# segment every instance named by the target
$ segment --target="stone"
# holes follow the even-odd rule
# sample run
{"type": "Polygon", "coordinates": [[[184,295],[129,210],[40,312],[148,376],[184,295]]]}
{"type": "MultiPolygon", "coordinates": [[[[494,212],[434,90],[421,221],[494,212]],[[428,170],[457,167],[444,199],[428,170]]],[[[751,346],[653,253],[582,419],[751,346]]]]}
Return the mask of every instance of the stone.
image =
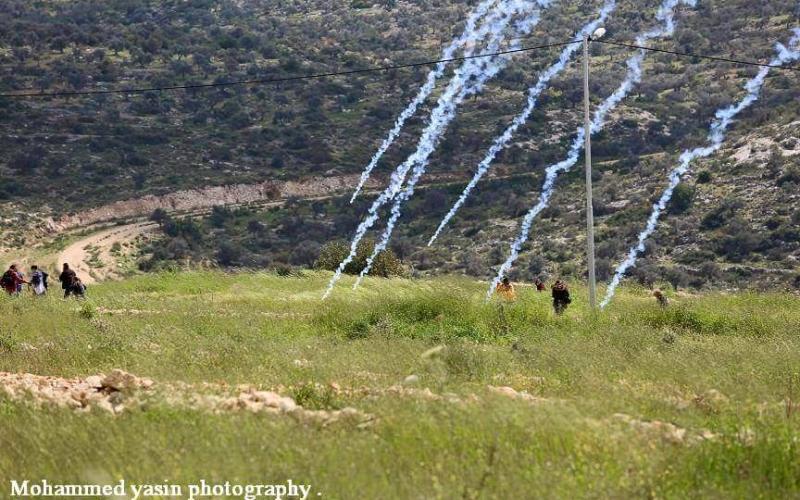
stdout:
{"type": "Polygon", "coordinates": [[[103,387],[103,375],[94,375],[86,378],[85,381],[88,386],[92,388],[99,389],[103,387]]]}
{"type": "Polygon", "coordinates": [[[109,388],[118,391],[137,388],[141,385],[139,379],[133,375],[122,370],[114,369],[111,373],[104,378],[101,383],[103,388],[109,388]]]}

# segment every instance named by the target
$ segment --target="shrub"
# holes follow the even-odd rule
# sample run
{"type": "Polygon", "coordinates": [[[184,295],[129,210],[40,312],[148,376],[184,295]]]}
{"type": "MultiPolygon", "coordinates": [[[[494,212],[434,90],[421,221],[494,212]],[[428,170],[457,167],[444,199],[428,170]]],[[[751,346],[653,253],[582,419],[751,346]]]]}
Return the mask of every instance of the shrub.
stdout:
{"type": "Polygon", "coordinates": [[[158,223],[159,225],[163,225],[164,223],[169,217],[168,213],[162,208],[156,208],[152,213],[149,219],[150,221],[158,223]]]}
{"type": "Polygon", "coordinates": [[[742,207],[741,201],[729,198],[724,200],[715,208],[704,217],[701,222],[701,228],[707,230],[720,228],[725,225],[730,218],[732,218],[736,211],[742,207]]]}
{"type": "MultiPolygon", "coordinates": [[[[340,240],[324,245],[320,251],[319,256],[314,263],[314,268],[324,270],[335,271],[349,254],[350,250],[349,246],[340,240]]],[[[406,274],[403,264],[393,251],[389,249],[379,253],[374,260],[370,275],[383,277],[402,276],[406,274]]],[[[356,254],[352,261],[345,267],[344,272],[353,275],[360,274],[366,266],[367,260],[374,250],[376,244],[371,240],[362,240],[358,245],[356,254]]]]}
{"type": "Polygon", "coordinates": [[[785,184],[800,184],[800,168],[794,167],[790,167],[785,170],[782,175],[778,178],[776,182],[777,186],[781,187],[785,184]]]}
{"type": "Polygon", "coordinates": [[[292,391],[292,397],[296,403],[304,408],[312,410],[336,410],[341,408],[341,404],[337,402],[333,389],[329,387],[322,388],[310,383],[306,383],[296,388],[292,391]]]}
{"type": "Polygon", "coordinates": [[[716,246],[716,251],[730,260],[734,262],[740,262],[744,259],[759,246],[761,240],[749,227],[743,220],[736,220],[726,228],[725,234],[718,242],[716,246]]]}
{"type": "Polygon", "coordinates": [[[680,184],[675,188],[670,205],[669,212],[673,214],[680,214],[686,212],[691,207],[695,193],[695,189],[687,184],[680,184]]]}
{"type": "Polygon", "coordinates": [[[706,184],[711,182],[712,180],[712,175],[709,171],[705,170],[699,173],[697,177],[697,183],[702,184],[706,184]]]}
{"type": "Polygon", "coordinates": [[[243,254],[243,250],[239,245],[228,242],[223,242],[220,246],[216,254],[217,262],[223,266],[234,266],[241,265],[241,262],[243,254]]]}

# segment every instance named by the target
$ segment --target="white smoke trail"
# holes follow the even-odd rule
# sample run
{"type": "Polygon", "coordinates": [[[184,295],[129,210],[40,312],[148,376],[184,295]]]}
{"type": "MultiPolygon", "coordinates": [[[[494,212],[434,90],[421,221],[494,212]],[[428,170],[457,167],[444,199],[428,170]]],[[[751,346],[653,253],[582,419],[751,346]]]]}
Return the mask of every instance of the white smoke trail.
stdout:
{"type": "Polygon", "coordinates": [[[581,47],[577,42],[582,41],[584,37],[590,35],[603,24],[613,9],[613,5],[607,4],[601,12],[600,17],[584,26],[574,37],[575,43],[568,45],[562,52],[557,62],[551,66],[541,74],[536,85],[530,88],[528,92],[526,107],[512,122],[508,128],[497,138],[479,165],[476,172],[460,197],[442,221],[428,243],[428,247],[432,245],[450,221],[456,214],[483,176],[489,171],[494,160],[499,152],[505,149],[520,126],[526,122],[538,104],[538,100],[543,91],[549,86],[551,80],[564,69],[572,57],[581,47]]]}
{"type": "MultiPolygon", "coordinates": [[[[358,196],[381,158],[398,137],[408,119],[415,114],[420,105],[429,97],[435,88],[437,80],[443,76],[448,62],[437,63],[433,70],[428,74],[426,81],[414,99],[400,115],[396,120],[393,127],[363,172],[350,201],[351,205],[358,196]]],[[[471,41],[483,39],[488,33],[489,25],[483,23],[477,31],[479,20],[484,17],[497,0],[483,0],[472,12],[466,21],[464,30],[461,35],[445,48],[440,58],[444,60],[452,59],[459,49],[464,48],[463,56],[468,57],[474,53],[474,45],[471,41]]]]}
{"type": "MultiPolygon", "coordinates": [[[[511,244],[510,255],[500,268],[487,293],[487,297],[491,297],[497,285],[509,271],[519,256],[520,249],[528,239],[534,219],[548,206],[554,190],[556,180],[561,173],[570,170],[578,161],[580,154],[583,150],[586,130],[580,126],[566,158],[560,162],[550,166],[546,170],[545,179],[539,201],[529,210],[524,219],[518,236],[511,244]]],[[[628,94],[633,87],[640,82],[642,74],[641,64],[646,54],[645,50],[639,50],[636,54],[627,60],[628,71],[625,79],[613,94],[608,97],[595,112],[593,119],[590,125],[590,133],[594,134],[603,128],[608,113],[615,108],[628,94]]],[[[648,40],[659,37],[670,36],[674,31],[674,11],[678,4],[682,3],[692,6],[696,5],[696,0],[665,0],[656,16],[662,25],[640,35],[636,40],[636,44],[641,46],[646,44],[648,40]]]]}
{"type": "MultiPolygon", "coordinates": [[[[468,95],[480,92],[487,81],[497,75],[509,63],[510,57],[502,56],[478,62],[482,67],[478,77],[468,82],[459,94],[446,105],[446,118],[442,125],[437,132],[434,141],[420,142],[420,147],[425,148],[425,154],[419,157],[415,163],[411,178],[407,182],[406,187],[394,201],[389,220],[380,240],[369,257],[365,266],[354,285],[354,289],[358,287],[365,276],[369,273],[378,254],[387,248],[396,223],[400,216],[402,204],[413,196],[415,187],[427,168],[428,160],[446,127],[455,116],[458,104],[468,95]]],[[[530,32],[539,21],[538,13],[526,18],[517,23],[515,27],[517,35],[524,35],[530,32]]],[[[606,5],[614,5],[616,0],[607,0],[606,5]]],[[[489,47],[485,52],[489,53],[497,49],[493,47],[489,47]]],[[[511,48],[518,48],[518,42],[514,41],[511,48]]],[[[496,43],[500,42],[502,38],[498,37],[496,43]]]]}
{"type": "MultiPolygon", "coordinates": [[[[378,210],[397,195],[410,170],[414,165],[430,156],[444,131],[455,115],[456,108],[466,97],[480,90],[481,86],[485,81],[483,77],[495,58],[476,58],[465,61],[456,71],[448,86],[438,100],[437,106],[431,113],[428,124],[419,140],[417,150],[392,173],[389,185],[372,204],[364,221],[360,224],[352,241],[349,255],[339,265],[322,299],[327,298],[340,278],[345,268],[355,257],[359,243],[378,218],[378,210]]],[[[535,5],[526,0],[507,0],[498,5],[491,13],[487,15],[483,22],[491,27],[488,40],[482,53],[489,54],[497,51],[504,38],[503,34],[514,15],[529,13],[535,5]]],[[[532,21],[530,28],[539,21],[539,11],[529,16],[532,21]]],[[[552,0],[539,0],[535,3],[541,6],[548,6],[552,0]]],[[[475,40],[476,44],[483,40],[475,40]]]]}
{"type": "MultiPolygon", "coordinates": [[[[745,84],[747,95],[737,104],[718,110],[710,127],[707,146],[684,151],[680,158],[680,164],[670,173],[668,186],[657,203],[653,207],[645,229],[639,236],[637,245],[630,249],[626,259],[619,265],[607,290],[606,295],[600,307],[605,308],[613,299],[615,292],[626,272],[635,265],[638,257],[645,249],[645,242],[655,232],[660,216],[667,206],[675,189],[689,169],[694,160],[710,156],[720,149],[726,137],[726,132],[736,116],[758,100],[767,75],[771,68],[763,67],[756,76],[745,84]]],[[[783,65],[792,61],[800,60],[800,28],[794,28],[794,35],[790,41],[788,47],[778,43],[776,47],[778,55],[771,61],[770,65],[783,65]]]]}

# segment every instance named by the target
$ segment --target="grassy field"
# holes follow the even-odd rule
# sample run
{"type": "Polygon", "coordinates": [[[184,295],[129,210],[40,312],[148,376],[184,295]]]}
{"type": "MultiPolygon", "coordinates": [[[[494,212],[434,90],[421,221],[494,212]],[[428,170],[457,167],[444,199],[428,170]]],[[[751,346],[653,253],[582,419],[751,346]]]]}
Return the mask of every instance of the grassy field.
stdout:
{"type": "Polygon", "coordinates": [[[311,498],[487,498],[643,497],[782,498],[800,496],[800,379],[800,297],[762,294],[675,296],[669,309],[661,310],[645,290],[628,288],[604,314],[592,316],[581,289],[565,317],[554,317],[547,295],[524,288],[515,304],[482,301],[485,284],[453,278],[432,281],[370,280],[356,293],[345,282],[328,303],[319,300],[329,275],[312,273],[296,276],[185,273],[148,276],[94,286],[87,301],[0,299],[0,372],[22,372],[63,377],[85,377],[117,368],[154,379],[156,387],[185,382],[181,387],[210,391],[243,383],[282,393],[308,409],[329,411],[350,406],[375,417],[366,425],[315,425],[281,415],[210,411],[172,402],[166,392],[116,416],[97,409],[83,413],[0,394],[0,497],[9,495],[9,479],[70,483],[115,482],[194,484],[200,481],[263,484],[288,480],[313,486],[311,498]]]}

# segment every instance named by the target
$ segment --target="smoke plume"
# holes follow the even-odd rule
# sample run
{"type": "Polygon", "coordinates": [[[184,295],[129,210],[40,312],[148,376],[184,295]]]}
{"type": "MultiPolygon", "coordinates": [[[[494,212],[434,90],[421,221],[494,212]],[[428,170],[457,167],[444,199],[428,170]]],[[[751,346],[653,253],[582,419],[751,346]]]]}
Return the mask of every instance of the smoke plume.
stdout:
{"type": "Polygon", "coordinates": [[[572,57],[580,48],[579,44],[585,36],[589,36],[603,24],[614,8],[614,2],[609,2],[602,9],[598,18],[584,26],[574,37],[574,43],[567,46],[562,52],[557,62],[551,66],[541,74],[536,85],[530,88],[528,92],[526,107],[512,122],[506,130],[496,139],[479,165],[476,172],[457,201],[442,221],[428,243],[430,247],[436,240],[467,199],[478,183],[490,169],[493,162],[498,154],[507,147],[516,132],[528,119],[537,106],[539,97],[549,85],[551,80],[564,69],[572,57]]]}
{"type": "MultiPolygon", "coordinates": [[[[737,104],[718,110],[715,115],[715,119],[711,124],[707,146],[687,150],[681,155],[679,165],[670,173],[668,186],[657,203],[653,207],[645,229],[639,236],[637,245],[630,249],[626,259],[619,265],[607,290],[605,298],[601,304],[601,308],[605,308],[613,299],[616,290],[626,272],[635,265],[638,257],[645,249],[645,242],[655,232],[660,217],[671,199],[675,189],[689,169],[694,160],[710,156],[720,149],[726,137],[727,130],[737,115],[757,101],[766,78],[771,68],[763,67],[755,77],[746,83],[745,88],[747,95],[737,104]]],[[[794,34],[787,47],[779,43],[775,47],[778,54],[773,58],[770,64],[774,66],[781,66],[787,63],[800,59],[800,28],[794,28],[794,34]]]]}
{"type": "MultiPolygon", "coordinates": [[[[374,249],[353,288],[358,287],[363,279],[370,271],[375,259],[379,253],[386,249],[391,238],[395,226],[401,215],[401,208],[404,203],[413,196],[417,184],[427,168],[429,156],[435,148],[436,143],[432,142],[428,144],[421,144],[428,152],[416,161],[410,178],[407,183],[405,188],[394,201],[388,222],[379,242],[374,249]]],[[[442,135],[447,125],[455,117],[456,107],[467,95],[477,93],[481,91],[486,81],[495,76],[506,66],[510,58],[506,56],[501,56],[481,61],[482,69],[479,77],[470,81],[462,93],[453,100],[453,105],[449,108],[447,121],[436,136],[436,142],[442,135]]],[[[533,15],[517,23],[516,28],[516,34],[523,35],[529,33],[539,21],[538,15],[533,15]]],[[[515,48],[519,45],[515,41],[511,48],[515,48]]],[[[608,0],[607,4],[613,4],[615,0],[608,0]]]]}
{"type": "MultiPolygon", "coordinates": [[[[437,80],[443,76],[448,62],[437,63],[433,70],[428,74],[426,81],[412,102],[407,106],[396,120],[393,127],[363,172],[350,201],[351,205],[358,196],[381,158],[398,137],[408,119],[414,115],[419,107],[431,94],[435,88],[437,80]]],[[[441,60],[452,59],[460,48],[464,49],[463,56],[468,57],[474,53],[474,41],[483,39],[491,28],[490,24],[482,24],[478,30],[478,23],[487,13],[497,0],[484,0],[476,6],[466,21],[463,33],[442,51],[441,60]]]]}
{"type": "MultiPolygon", "coordinates": [[[[556,180],[561,173],[568,171],[578,162],[579,156],[584,149],[586,129],[580,126],[566,158],[560,162],[550,166],[546,170],[542,191],[538,203],[531,208],[524,218],[519,235],[511,244],[510,255],[502,265],[488,292],[487,297],[492,295],[497,285],[509,271],[519,256],[520,249],[528,239],[533,221],[548,206],[554,190],[556,180]]],[[[641,65],[647,53],[641,49],[636,54],[627,60],[627,76],[614,93],[605,100],[596,111],[590,125],[590,133],[594,134],[603,128],[607,116],[629,93],[634,86],[641,81],[642,72],[641,65]]],[[[669,36],[674,32],[674,11],[680,2],[694,7],[696,0],[666,0],[659,10],[656,17],[661,22],[661,26],[641,34],[636,40],[636,44],[642,46],[653,38],[669,36]]]]}
{"type": "MultiPolygon", "coordinates": [[[[498,61],[503,61],[503,66],[508,59],[508,56],[467,59],[456,71],[448,86],[438,100],[437,105],[430,115],[428,124],[419,140],[416,151],[392,173],[389,185],[372,204],[365,219],[358,227],[348,255],[334,274],[323,298],[327,298],[347,265],[351,262],[355,256],[358,245],[368,230],[374,225],[378,218],[378,210],[389,201],[395,198],[400,191],[403,183],[412,167],[427,160],[434,150],[444,131],[455,116],[458,105],[468,96],[480,91],[487,80],[497,73],[491,70],[498,65],[498,61]]],[[[551,0],[540,0],[535,4],[525,0],[509,0],[500,4],[488,14],[483,22],[490,26],[488,38],[481,53],[486,54],[497,52],[504,39],[504,33],[515,15],[526,15],[515,27],[518,33],[527,34],[540,21],[539,11],[530,12],[536,5],[547,6],[551,0]]],[[[476,44],[484,41],[477,39],[476,44]]]]}

